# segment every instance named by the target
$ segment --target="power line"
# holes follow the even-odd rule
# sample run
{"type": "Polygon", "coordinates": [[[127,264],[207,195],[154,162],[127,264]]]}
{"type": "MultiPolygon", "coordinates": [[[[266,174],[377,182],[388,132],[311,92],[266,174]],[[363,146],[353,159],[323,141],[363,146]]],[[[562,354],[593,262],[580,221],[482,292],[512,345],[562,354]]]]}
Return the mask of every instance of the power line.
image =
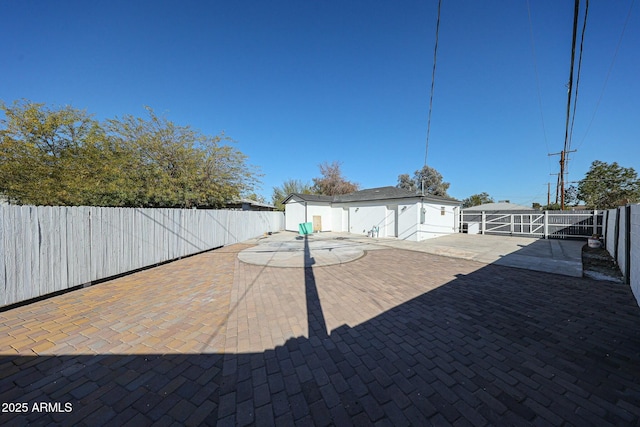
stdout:
{"type": "MultiPolygon", "coordinates": [[[[572,117],[571,122],[571,126],[567,150],[570,151],[572,139],[575,120],[576,110],[578,97],[579,85],[581,72],[581,68],[583,53],[584,39],[587,21],[589,5],[589,0],[586,0],[585,12],[583,24],[582,28],[580,48],[578,64],[577,76],[575,88],[575,96],[574,100],[572,117]]],[[[568,158],[567,160],[566,166],[568,169],[568,158]]]]}
{"type": "Polygon", "coordinates": [[[567,99],[566,119],[565,130],[564,148],[560,153],[560,172],[558,175],[558,185],[556,189],[556,203],[559,193],[561,200],[561,209],[564,210],[564,187],[566,170],[565,165],[565,156],[569,151],[569,135],[571,111],[571,103],[573,88],[573,81],[576,45],[580,0],[575,0],[574,13],[572,42],[570,68],[567,99]]]}
{"type": "Polygon", "coordinates": [[[631,4],[624,23],[623,28],[617,43],[616,48],[603,85],[602,89],[592,116],[586,130],[584,135],[578,146],[578,149],[584,142],[588,134],[593,123],[600,104],[603,98],[604,93],[616,59],[624,34],[632,12],[633,6],[636,0],[632,0],[631,4]]]}
{"type": "Polygon", "coordinates": [[[574,63],[575,61],[575,52],[577,33],[580,0],[575,0],[574,7],[574,16],[573,29],[572,44],[570,66],[570,72],[568,86],[567,106],[566,113],[565,142],[564,140],[564,151],[568,151],[570,121],[571,111],[571,104],[573,88],[574,63]]]}
{"type": "Polygon", "coordinates": [[[442,0],[439,0],[438,4],[437,15],[436,31],[435,40],[434,57],[433,64],[432,77],[430,97],[428,117],[427,133],[426,138],[425,156],[424,165],[427,166],[427,161],[429,142],[430,131],[433,99],[435,78],[437,59],[437,54],[439,35],[440,18],[441,10],[441,6],[442,0]]]}

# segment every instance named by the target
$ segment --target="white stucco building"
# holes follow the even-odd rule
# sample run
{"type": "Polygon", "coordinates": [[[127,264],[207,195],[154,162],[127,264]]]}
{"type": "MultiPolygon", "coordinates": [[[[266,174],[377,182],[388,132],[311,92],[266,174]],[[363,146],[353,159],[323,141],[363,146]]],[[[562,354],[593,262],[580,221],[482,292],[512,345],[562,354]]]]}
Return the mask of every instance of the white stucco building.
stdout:
{"type": "Polygon", "coordinates": [[[381,187],[358,191],[347,195],[325,196],[293,193],[282,202],[285,206],[285,230],[298,231],[298,224],[305,222],[312,222],[314,231],[333,231],[367,235],[372,230],[376,230],[379,237],[396,237],[400,239],[418,241],[443,235],[458,232],[458,222],[460,202],[450,198],[428,195],[417,195],[411,192],[394,187],[381,187]]]}

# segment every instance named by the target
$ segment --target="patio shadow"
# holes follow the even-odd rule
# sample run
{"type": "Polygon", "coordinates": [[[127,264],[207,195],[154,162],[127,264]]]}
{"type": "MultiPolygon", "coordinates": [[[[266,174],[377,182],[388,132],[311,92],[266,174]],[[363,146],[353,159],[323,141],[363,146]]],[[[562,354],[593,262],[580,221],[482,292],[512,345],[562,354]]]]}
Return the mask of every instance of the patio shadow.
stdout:
{"type": "MultiPolygon", "coordinates": [[[[52,424],[71,425],[179,424],[186,425],[369,425],[384,421],[393,425],[444,425],[462,423],[474,425],[559,425],[637,425],[640,421],[640,329],[640,312],[628,286],[489,265],[458,277],[353,327],[344,325],[328,332],[318,291],[324,276],[317,274],[306,246],[304,274],[309,336],[289,339],[285,344],[265,351],[243,354],[219,354],[0,356],[0,402],[29,404],[27,413],[0,412],[0,425],[52,424]],[[39,402],[60,404],[40,413],[31,409],[39,402]],[[66,402],[71,404],[72,412],[61,412],[66,402]]],[[[433,255],[407,252],[408,262],[435,262],[433,255]]],[[[381,278],[379,270],[361,280],[402,280],[402,271],[381,278]]]]}

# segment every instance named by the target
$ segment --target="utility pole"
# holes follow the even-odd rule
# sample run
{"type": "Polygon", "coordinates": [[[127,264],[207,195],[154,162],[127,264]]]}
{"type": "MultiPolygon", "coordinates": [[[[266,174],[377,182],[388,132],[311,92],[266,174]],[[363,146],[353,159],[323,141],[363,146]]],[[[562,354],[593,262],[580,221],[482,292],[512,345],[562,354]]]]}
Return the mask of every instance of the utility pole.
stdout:
{"type": "Polygon", "coordinates": [[[556,203],[558,196],[558,192],[560,192],[560,200],[561,210],[565,210],[565,171],[566,157],[568,153],[576,152],[578,150],[571,150],[567,151],[563,150],[561,152],[549,154],[549,156],[556,155],[560,155],[560,172],[558,175],[558,179],[559,183],[556,190],[556,203]]]}
{"type": "Polygon", "coordinates": [[[560,194],[561,200],[561,210],[564,210],[565,189],[564,185],[565,163],[565,150],[561,151],[560,162],[560,172],[561,196],[560,194]]]}
{"type": "Polygon", "coordinates": [[[547,208],[550,204],[550,182],[548,182],[548,186],[547,199],[547,208]]]}
{"type": "MultiPolygon", "coordinates": [[[[555,204],[558,204],[559,199],[559,195],[560,181],[560,174],[558,173],[552,173],[549,175],[556,176],[557,178],[556,189],[556,193],[555,204]]],[[[549,186],[548,191],[548,196],[550,195],[550,183],[547,185],[549,186]]],[[[550,197],[548,197],[548,205],[550,204],[550,197]]]]}
{"type": "MultiPolygon", "coordinates": [[[[570,111],[573,88],[573,79],[576,41],[578,25],[578,18],[580,6],[580,0],[575,0],[574,9],[573,32],[569,79],[568,88],[565,135],[564,144],[564,149],[559,153],[552,154],[554,155],[560,154],[560,167],[559,182],[561,202],[561,210],[565,209],[565,173],[567,159],[564,157],[571,152],[575,152],[577,150],[569,150],[570,146],[570,134],[569,130],[570,118],[570,111]]],[[[574,99],[574,113],[575,111],[575,101],[574,99]]],[[[576,89],[576,99],[577,97],[577,87],[576,89]]]]}

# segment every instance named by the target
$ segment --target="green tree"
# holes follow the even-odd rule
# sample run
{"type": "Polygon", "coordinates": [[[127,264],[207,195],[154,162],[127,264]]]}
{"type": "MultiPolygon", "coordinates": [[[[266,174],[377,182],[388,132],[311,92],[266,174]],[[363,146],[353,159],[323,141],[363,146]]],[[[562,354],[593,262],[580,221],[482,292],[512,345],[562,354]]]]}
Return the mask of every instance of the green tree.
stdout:
{"type": "Polygon", "coordinates": [[[574,185],[569,185],[569,186],[565,188],[564,195],[565,206],[569,206],[571,205],[576,206],[578,203],[578,190],[576,186],[574,185]]]}
{"type": "Polygon", "coordinates": [[[615,162],[611,164],[596,160],[592,164],[584,179],[579,181],[577,189],[577,197],[585,202],[588,209],[609,209],[629,203],[634,203],[640,201],[640,181],[634,169],[622,167],[615,162]]]}
{"type": "Polygon", "coordinates": [[[179,126],[168,120],[157,116],[151,109],[147,108],[149,119],[142,119],[130,115],[107,121],[107,128],[115,146],[130,154],[125,158],[132,163],[128,169],[132,174],[125,179],[131,184],[127,187],[130,191],[128,204],[140,206],[167,207],[222,207],[226,201],[238,198],[240,194],[250,192],[255,188],[257,173],[252,167],[246,164],[246,156],[231,146],[232,140],[222,135],[213,137],[202,134],[188,126],[179,126]]]}
{"type": "Polygon", "coordinates": [[[282,202],[286,197],[293,193],[302,194],[312,194],[313,192],[312,187],[309,183],[305,183],[299,180],[289,179],[284,182],[281,186],[273,187],[272,199],[272,203],[279,211],[284,211],[284,206],[282,202]]]}
{"type": "Polygon", "coordinates": [[[478,194],[475,194],[467,198],[463,199],[462,207],[465,208],[476,206],[488,203],[492,203],[495,201],[490,197],[488,193],[483,192],[478,194]]]}
{"type": "Polygon", "coordinates": [[[108,120],[102,125],[85,112],[71,107],[49,108],[44,105],[27,101],[17,101],[11,106],[0,104],[5,117],[0,123],[0,192],[17,204],[163,207],[218,207],[255,187],[258,175],[254,168],[246,164],[246,157],[230,145],[232,141],[223,135],[211,137],[185,126],[179,126],[156,115],[149,108],[147,120],[130,116],[108,120]]]}
{"type": "Polygon", "coordinates": [[[264,196],[261,195],[254,192],[252,193],[246,193],[242,195],[241,196],[246,199],[258,202],[259,203],[264,203],[266,204],[267,202],[264,196]]]}
{"type": "Polygon", "coordinates": [[[6,117],[0,121],[0,190],[12,203],[27,204],[52,205],[88,204],[92,197],[91,190],[102,180],[103,158],[95,154],[105,143],[105,136],[98,122],[84,111],[75,109],[69,106],[55,109],[48,109],[45,105],[24,100],[15,102],[10,106],[0,101],[0,108],[6,117]]]}
{"type": "Polygon", "coordinates": [[[413,192],[417,192],[418,190],[414,181],[410,176],[409,174],[402,174],[398,176],[398,182],[396,186],[398,188],[413,192]]]}
{"type": "Polygon", "coordinates": [[[402,174],[398,176],[398,183],[396,187],[401,188],[418,193],[421,193],[424,188],[424,193],[438,196],[449,197],[447,193],[450,183],[444,182],[441,174],[435,169],[425,165],[420,169],[415,171],[412,179],[408,174],[402,174]]]}
{"type": "Polygon", "coordinates": [[[561,205],[558,203],[552,203],[548,205],[544,205],[542,208],[542,210],[561,210],[561,205]]]}
{"type": "Polygon", "coordinates": [[[342,174],[340,162],[335,161],[330,164],[327,161],[319,165],[321,177],[313,178],[313,193],[331,196],[351,193],[359,189],[359,184],[346,180],[342,174]]]}

